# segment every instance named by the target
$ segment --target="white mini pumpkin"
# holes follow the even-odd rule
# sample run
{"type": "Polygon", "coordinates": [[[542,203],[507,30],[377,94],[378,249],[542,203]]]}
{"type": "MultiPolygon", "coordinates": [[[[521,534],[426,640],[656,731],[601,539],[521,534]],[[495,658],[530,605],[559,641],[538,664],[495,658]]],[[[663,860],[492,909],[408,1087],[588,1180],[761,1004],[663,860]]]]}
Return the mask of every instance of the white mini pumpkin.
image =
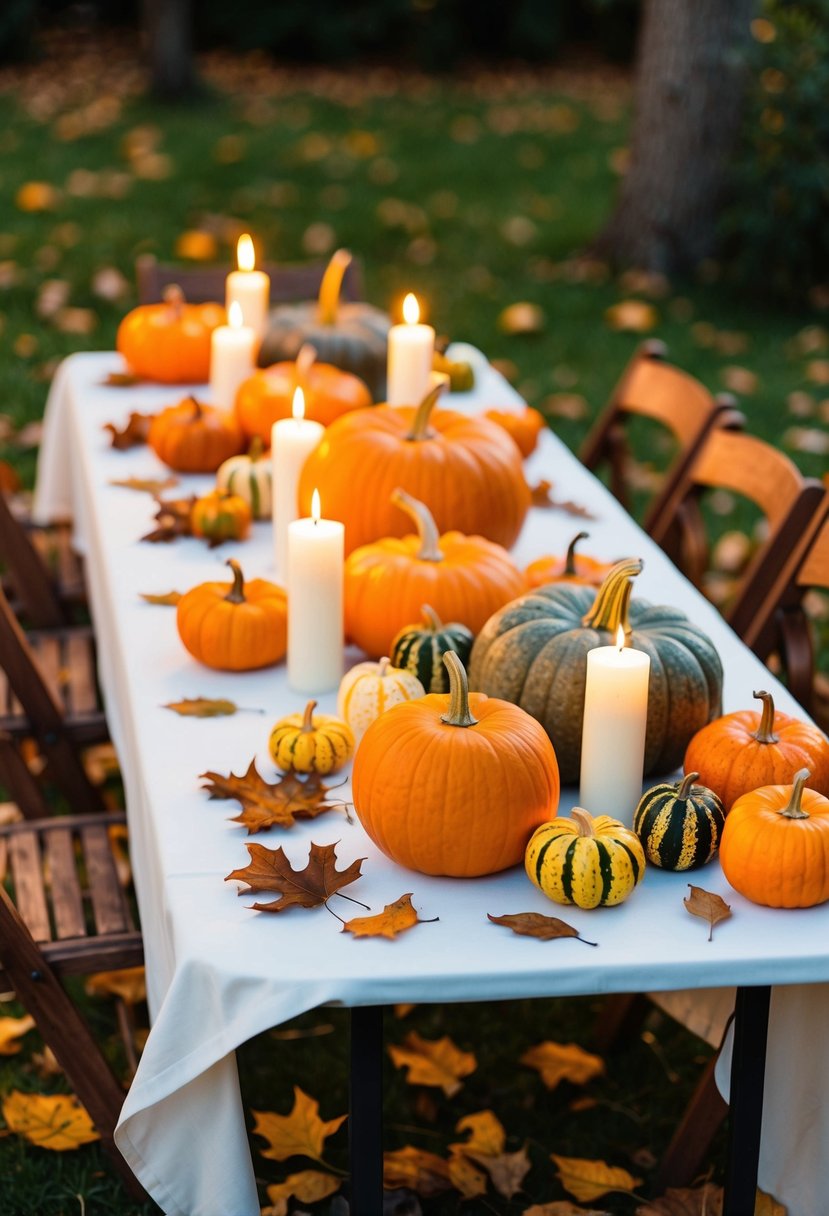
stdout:
{"type": "Polygon", "coordinates": [[[392,667],[388,658],[383,658],[377,662],[368,661],[357,664],[345,674],[339,686],[337,706],[337,714],[347,722],[358,743],[367,729],[384,711],[401,702],[416,699],[425,695],[425,691],[419,679],[404,669],[392,667]]]}
{"type": "Polygon", "coordinates": [[[254,519],[270,519],[272,510],[272,464],[269,452],[264,452],[261,439],[257,437],[252,441],[248,454],[230,457],[219,468],[216,475],[216,488],[226,490],[242,497],[250,506],[254,519]]]}

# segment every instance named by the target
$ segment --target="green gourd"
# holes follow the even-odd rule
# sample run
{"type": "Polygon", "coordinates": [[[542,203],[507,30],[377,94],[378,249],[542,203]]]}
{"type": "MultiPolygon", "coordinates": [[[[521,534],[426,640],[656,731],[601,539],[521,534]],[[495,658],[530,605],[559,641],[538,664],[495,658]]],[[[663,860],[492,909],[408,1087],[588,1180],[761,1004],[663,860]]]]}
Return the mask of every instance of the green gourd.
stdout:
{"type": "Polygon", "coordinates": [[[443,653],[450,651],[456,652],[464,666],[468,664],[474,638],[472,632],[463,624],[456,622],[443,624],[429,605],[422,605],[423,624],[408,625],[399,631],[392,641],[390,659],[392,666],[406,670],[418,678],[428,694],[449,692],[449,676],[443,661],[443,653]]]}
{"type": "Polygon", "coordinates": [[[712,859],[717,853],[725,818],[724,806],[716,793],[707,787],[693,783],[699,778],[699,772],[690,772],[677,783],[661,783],[646,791],[639,803],[634,816],[634,829],[641,842],[648,861],[664,869],[678,871],[698,868],[712,859]]]}

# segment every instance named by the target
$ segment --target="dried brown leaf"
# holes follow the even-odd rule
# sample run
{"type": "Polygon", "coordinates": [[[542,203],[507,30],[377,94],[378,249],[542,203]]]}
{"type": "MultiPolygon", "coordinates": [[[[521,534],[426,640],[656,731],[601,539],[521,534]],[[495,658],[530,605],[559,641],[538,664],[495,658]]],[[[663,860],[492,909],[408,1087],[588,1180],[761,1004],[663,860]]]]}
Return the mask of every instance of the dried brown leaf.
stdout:
{"type": "Polygon", "coordinates": [[[570,500],[557,500],[551,495],[552,483],[545,479],[541,479],[534,485],[529,485],[531,506],[547,509],[559,509],[574,517],[588,519],[596,518],[587,508],[570,500]]]}
{"type": "Polygon", "coordinates": [[[102,385],[112,387],[122,387],[126,388],[133,387],[140,382],[140,377],[130,372],[123,371],[119,372],[113,371],[107,374],[101,382],[102,385]]]}
{"type": "Polygon", "coordinates": [[[168,543],[180,537],[192,535],[191,522],[191,514],[192,506],[195,501],[195,495],[186,498],[167,500],[158,500],[158,506],[154,519],[158,526],[140,539],[153,543],[168,543]]]}
{"type": "Polygon", "coordinates": [[[182,593],[174,590],[167,593],[156,594],[152,593],[140,593],[140,597],[146,602],[152,605],[167,606],[176,606],[182,598],[182,593]]]}
{"type": "Polygon", "coordinates": [[[409,1146],[392,1152],[384,1153],[383,1164],[383,1186],[390,1190],[405,1188],[412,1190],[425,1199],[449,1190],[452,1186],[448,1163],[435,1154],[409,1146]]]}
{"type": "Polygon", "coordinates": [[[297,819],[312,819],[328,811],[346,805],[340,801],[328,802],[327,797],[334,787],[325,785],[318,773],[313,773],[304,778],[293,772],[281,774],[275,782],[267,782],[258,772],[254,757],[245,773],[239,776],[232,773],[226,776],[209,770],[199,776],[207,783],[203,786],[212,800],[236,799],[242,807],[242,813],[233,819],[247,828],[249,833],[268,830],[273,826],[291,828],[297,819]]]}
{"type": "Polygon", "coordinates": [[[447,1035],[438,1040],[426,1040],[413,1031],[405,1038],[403,1046],[391,1044],[388,1049],[395,1067],[408,1069],[407,1083],[440,1087],[447,1097],[451,1097],[462,1088],[462,1078],[477,1070],[477,1061],[474,1054],[461,1051],[447,1035]]]}
{"type": "Polygon", "coordinates": [[[116,487],[125,488],[141,492],[145,492],[157,496],[165,490],[178,484],[178,478],[171,476],[163,478],[146,478],[130,477],[123,479],[111,479],[109,484],[116,487]]]}
{"type": "Polygon", "coordinates": [[[708,941],[712,940],[714,925],[731,917],[731,907],[720,896],[688,883],[691,895],[682,900],[689,913],[708,921],[710,927],[708,941]]]}
{"type": "Polygon", "coordinates": [[[343,931],[351,932],[355,937],[376,937],[380,936],[391,939],[395,938],[401,933],[419,923],[432,923],[440,918],[432,918],[428,921],[421,920],[411,903],[411,893],[400,896],[395,902],[385,906],[383,912],[375,915],[353,918],[343,924],[343,931]]]}
{"type": "Polygon", "coordinates": [[[653,329],[658,323],[658,314],[653,306],[643,301],[635,299],[621,301],[605,310],[605,321],[609,328],[619,331],[642,333],[653,329]]]}
{"type": "Polygon", "coordinates": [[[524,1211],[523,1216],[611,1216],[608,1212],[595,1209],[586,1209],[567,1200],[560,1200],[548,1203],[533,1205],[524,1211]]]}
{"type": "Polygon", "coordinates": [[[331,844],[323,845],[311,844],[308,864],[302,871],[294,870],[280,845],[275,851],[255,843],[246,845],[250,856],[249,864],[230,873],[224,881],[237,880],[247,883],[248,890],[240,893],[245,894],[251,891],[280,892],[280,898],[267,904],[255,903],[252,909],[277,913],[291,907],[311,908],[325,905],[330,897],[360,877],[363,858],[354,860],[345,870],[337,871],[335,845],[331,844]]]}
{"type": "Polygon", "coordinates": [[[496,1156],[490,1156],[468,1153],[469,1157],[483,1167],[489,1175],[495,1189],[505,1198],[510,1199],[522,1189],[523,1180],[532,1166],[525,1148],[512,1153],[503,1153],[496,1156]]]}
{"type": "Polygon", "coordinates": [[[152,417],[153,416],[133,411],[129,415],[126,424],[119,428],[115,423],[105,423],[103,429],[110,434],[112,447],[122,451],[137,445],[146,444],[152,417]]]}
{"type": "Polygon", "coordinates": [[[463,1155],[455,1155],[450,1157],[448,1164],[449,1176],[452,1186],[459,1191],[464,1199],[470,1199],[475,1198],[486,1193],[487,1185],[486,1174],[475,1166],[469,1158],[463,1155]]]}
{"type": "MultiPolygon", "coordinates": [[[[182,716],[201,718],[209,718],[223,716],[231,716],[239,711],[239,707],[231,700],[219,698],[215,699],[199,697],[195,698],[185,698],[179,701],[164,704],[161,708],[167,708],[182,716]]],[[[248,712],[265,712],[261,710],[254,710],[248,712]]]]}
{"type": "Polygon", "coordinates": [[[598,945],[581,937],[577,929],[559,918],[533,912],[526,912],[517,914],[505,914],[501,916],[487,915],[490,922],[507,927],[517,935],[533,937],[545,941],[568,937],[575,938],[591,946],[598,945]]]}
{"type": "Polygon", "coordinates": [[[610,1191],[632,1192],[642,1181],[621,1167],[612,1167],[600,1160],[573,1158],[551,1154],[551,1158],[556,1166],[558,1177],[563,1187],[576,1197],[580,1202],[589,1202],[610,1191]]]}
{"type": "Polygon", "coordinates": [[[722,1216],[723,1188],[711,1183],[706,1183],[699,1187],[691,1188],[669,1188],[662,1196],[636,1208],[636,1216],[722,1216]]]}
{"type": "Polygon", "coordinates": [[[551,1041],[547,1041],[529,1048],[520,1058],[520,1063],[538,1071],[545,1085],[552,1090],[563,1080],[582,1085],[604,1072],[604,1062],[601,1057],[585,1051],[575,1043],[559,1044],[551,1041]]]}

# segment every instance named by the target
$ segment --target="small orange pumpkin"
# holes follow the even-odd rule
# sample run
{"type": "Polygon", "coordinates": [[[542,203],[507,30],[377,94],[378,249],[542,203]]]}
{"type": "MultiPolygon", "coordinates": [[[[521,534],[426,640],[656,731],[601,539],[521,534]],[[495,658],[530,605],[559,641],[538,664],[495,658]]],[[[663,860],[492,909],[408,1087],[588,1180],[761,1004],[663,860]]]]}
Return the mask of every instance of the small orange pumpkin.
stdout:
{"type": "Polygon", "coordinates": [[[730,884],[750,901],[769,907],[798,908],[815,906],[829,899],[829,800],[812,788],[803,788],[810,775],[805,767],[796,773],[792,784],[767,785],[744,794],[735,801],[726,819],[720,846],[720,860],[723,871],[730,884]]]}
{"type": "Polygon", "coordinates": [[[191,531],[194,536],[205,538],[209,541],[210,547],[214,547],[228,540],[241,540],[246,538],[250,531],[252,512],[250,505],[242,496],[220,489],[215,489],[207,494],[197,498],[192,506],[190,516],[191,531]]]}
{"type": "Polygon", "coordinates": [[[256,579],[245,582],[239,563],[232,559],[227,562],[233,572],[233,583],[208,582],[200,584],[184,594],[177,606],[177,628],[182,642],[190,654],[208,667],[235,671],[250,670],[274,664],[285,656],[287,645],[287,599],[283,589],[266,580],[256,579]]]}
{"type": "Polygon", "coordinates": [[[684,759],[684,771],[697,771],[700,775],[700,783],[715,791],[728,811],[738,797],[762,786],[784,784],[792,781],[797,770],[807,765],[812,772],[811,788],[829,797],[829,741],[818,727],[775,710],[772,694],[760,690],[752,695],[762,701],[762,711],[743,710],[724,715],[701,728],[690,741],[684,759]]]}
{"type": "Polygon", "coordinates": [[[534,451],[537,445],[539,436],[546,424],[543,415],[532,407],[526,406],[521,412],[514,412],[492,409],[485,411],[484,416],[503,428],[515,441],[524,459],[528,458],[534,451]]]}
{"type": "Polygon", "coordinates": [[[283,361],[257,371],[242,383],[237,393],[235,404],[236,417],[248,438],[258,436],[266,446],[270,446],[272,424],[278,420],[291,417],[294,393],[297,387],[302,387],[305,400],[305,417],[327,426],[341,415],[351,410],[370,407],[373,402],[368,387],[360,378],[329,363],[316,362],[314,348],[306,344],[300,351],[295,362],[283,361]]]}
{"type": "Polygon", "coordinates": [[[135,375],[147,379],[169,384],[206,383],[209,379],[212,330],[226,321],[225,309],[217,303],[187,304],[180,288],[172,286],[166,290],[163,303],[138,306],[127,314],[121,322],[117,333],[116,346],[135,375]]]}
{"type": "Polygon", "coordinates": [[[580,541],[589,539],[589,534],[585,532],[578,532],[570,543],[564,557],[548,555],[536,559],[527,566],[524,573],[527,588],[531,590],[549,583],[564,582],[600,587],[613,565],[576,552],[576,547],[580,541]]]}
{"type": "Polygon", "coordinates": [[[398,632],[419,616],[423,604],[428,602],[438,617],[463,623],[475,634],[495,611],[524,591],[523,577],[505,549],[482,537],[451,531],[440,535],[428,507],[399,488],[392,495],[392,501],[409,515],[417,527],[417,535],[384,538],[353,551],[346,560],[344,580],[345,634],[370,656],[377,658],[387,653],[398,632]]]}
{"type": "Polygon", "coordinates": [[[198,473],[216,472],[225,459],[241,454],[245,447],[244,436],[234,417],[228,412],[201,403],[191,395],[175,405],[168,407],[153,417],[148,434],[148,443],[163,462],[176,471],[198,473]]]}

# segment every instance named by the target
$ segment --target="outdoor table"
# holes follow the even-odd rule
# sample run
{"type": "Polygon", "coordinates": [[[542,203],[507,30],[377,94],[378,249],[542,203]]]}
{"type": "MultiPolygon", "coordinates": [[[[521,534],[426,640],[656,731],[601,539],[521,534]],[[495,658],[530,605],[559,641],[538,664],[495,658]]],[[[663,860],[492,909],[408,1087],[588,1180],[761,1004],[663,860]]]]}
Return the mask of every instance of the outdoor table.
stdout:
{"type": "MultiPolygon", "coordinates": [[[[130,410],[151,411],[181,398],[185,390],[144,384],[128,389],[104,385],[106,373],[123,369],[117,354],[73,355],[59,368],[48,401],[35,498],[37,519],[71,515],[86,564],[106,710],[124,778],[132,861],[145,944],[151,1030],[116,1132],[117,1143],[140,1180],[166,1212],[190,1216],[254,1216],[259,1210],[233,1052],[245,1040],[306,1010],[331,1002],[353,1008],[353,1053],[363,1053],[352,1108],[353,1210],[360,1216],[379,1213],[379,1011],[390,1002],[477,1001],[678,989],[696,1027],[713,1039],[722,1026],[722,1001],[701,990],[741,986],[733,1081],[742,1083],[732,1133],[726,1212],[731,1216],[753,1213],[756,1141],[760,1121],[767,989],[773,984],[760,1184],[789,1206],[790,1216],[817,1216],[828,1192],[824,1095],[829,1091],[829,1054],[818,1049],[829,1012],[829,907],[783,912],[752,905],[729,887],[716,861],[690,877],[729,902],[734,914],[708,942],[707,927],[683,908],[689,876],[651,868],[631,898],[617,908],[563,913],[598,949],[567,940],[550,947],[488,923],[486,913],[561,912],[529,883],[521,867],[476,881],[431,878],[400,869],[338,812],[253,838],[284,850],[295,867],[304,865],[310,843],[336,843],[339,868],[366,857],[355,895],[377,912],[408,890],[422,918],[440,918],[394,940],[352,938],[323,908],[277,916],[255,913],[224,876],[247,861],[245,830],[229,821],[236,804],[209,800],[198,777],[207,770],[242,773],[255,753],[260,771],[272,772],[266,745],[271,723],[307,699],[289,688],[284,665],[251,673],[221,673],[197,665],[178,640],[173,610],[144,603],[139,593],[185,590],[204,579],[228,580],[226,557],[238,557],[248,577],[273,577],[271,525],[257,522],[252,539],[211,551],[196,538],[159,546],[139,540],[153,525],[150,495],[111,484],[115,480],[164,476],[167,472],[148,447],[113,450],[102,424],[124,422],[130,410]],[[206,720],[180,718],[162,706],[188,696],[225,697],[266,712],[206,720]]],[[[724,662],[724,710],[750,707],[754,688],[770,688],[781,710],[800,713],[797,705],[611,496],[552,433],[546,431],[527,467],[528,479],[549,478],[556,498],[582,504],[595,518],[579,521],[560,509],[532,509],[513,554],[520,565],[544,552],[561,553],[580,525],[590,532],[590,552],[605,560],[641,555],[645,562],[634,595],[679,606],[712,637],[724,662]]],[[[518,408],[521,398],[474,351],[476,390],[445,399],[451,409],[518,408]]],[[[212,478],[182,477],[174,496],[206,488],[212,478]]],[[[318,698],[321,712],[335,709],[334,692],[318,698]]],[[[561,811],[574,806],[576,790],[563,790],[561,811]]]]}

